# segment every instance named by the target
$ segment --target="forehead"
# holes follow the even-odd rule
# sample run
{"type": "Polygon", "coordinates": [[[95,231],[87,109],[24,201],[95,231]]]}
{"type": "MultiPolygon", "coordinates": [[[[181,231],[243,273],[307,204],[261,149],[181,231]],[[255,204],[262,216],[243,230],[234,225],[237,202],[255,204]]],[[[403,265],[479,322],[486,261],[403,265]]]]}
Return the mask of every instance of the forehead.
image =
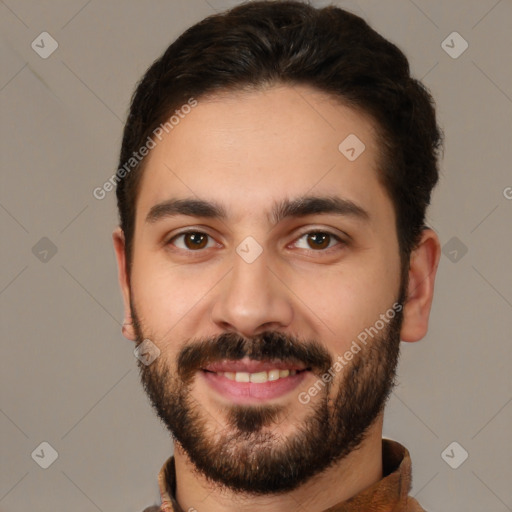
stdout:
{"type": "Polygon", "coordinates": [[[226,206],[227,214],[235,220],[243,216],[269,216],[265,207],[283,199],[311,195],[339,195],[357,204],[390,209],[390,203],[378,177],[378,148],[374,125],[368,117],[342,104],[330,96],[310,88],[301,86],[280,86],[258,91],[227,93],[198,100],[198,104],[180,117],[178,122],[154,147],[147,158],[137,200],[137,222],[144,218],[155,204],[177,197],[195,197],[213,201],[226,206]]]}

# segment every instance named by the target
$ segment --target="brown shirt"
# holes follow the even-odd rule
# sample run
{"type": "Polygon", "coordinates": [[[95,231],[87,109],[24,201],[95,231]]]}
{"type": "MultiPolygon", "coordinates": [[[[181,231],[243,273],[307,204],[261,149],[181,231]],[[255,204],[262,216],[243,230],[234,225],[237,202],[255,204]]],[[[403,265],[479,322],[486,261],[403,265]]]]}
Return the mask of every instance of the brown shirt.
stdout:
{"type": "MultiPolygon", "coordinates": [[[[411,460],[408,450],[400,444],[394,441],[383,439],[382,444],[383,475],[382,479],[350,499],[327,509],[323,512],[425,512],[414,498],[408,497],[411,485],[411,460]]],[[[147,508],[143,512],[184,512],[177,503],[175,499],[176,481],[174,458],[170,457],[165,463],[159,473],[158,480],[161,497],[161,506],[155,506],[147,508]]]]}

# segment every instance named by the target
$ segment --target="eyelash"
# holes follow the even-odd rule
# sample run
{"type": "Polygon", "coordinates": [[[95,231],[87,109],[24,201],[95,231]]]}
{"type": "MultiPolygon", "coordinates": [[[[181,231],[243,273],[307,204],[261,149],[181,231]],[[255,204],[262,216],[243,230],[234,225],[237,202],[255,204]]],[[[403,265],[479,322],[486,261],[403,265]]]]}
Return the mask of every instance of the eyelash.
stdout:
{"type": "MultiPolygon", "coordinates": [[[[333,233],[328,230],[321,230],[317,229],[317,230],[306,231],[298,236],[293,243],[296,243],[303,238],[308,235],[322,234],[327,235],[338,242],[336,245],[328,247],[324,249],[302,249],[310,253],[329,253],[338,246],[344,247],[344,246],[348,245],[347,241],[341,238],[340,236],[333,233]]],[[[214,239],[209,234],[199,230],[188,230],[180,233],[176,234],[167,241],[165,245],[174,245],[173,241],[188,234],[195,234],[204,235],[212,239],[214,239]]],[[[211,247],[207,247],[201,249],[195,250],[179,248],[175,248],[179,251],[184,251],[190,253],[200,253],[211,247]]]]}

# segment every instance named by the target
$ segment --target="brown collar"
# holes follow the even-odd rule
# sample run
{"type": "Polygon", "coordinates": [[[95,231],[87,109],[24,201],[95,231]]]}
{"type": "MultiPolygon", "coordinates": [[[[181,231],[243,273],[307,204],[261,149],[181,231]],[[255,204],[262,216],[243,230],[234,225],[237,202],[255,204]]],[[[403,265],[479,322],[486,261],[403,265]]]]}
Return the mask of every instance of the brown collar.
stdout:
{"type": "MultiPolygon", "coordinates": [[[[396,441],[382,439],[383,478],[355,496],[324,511],[325,512],[424,512],[417,502],[408,496],[411,485],[411,460],[408,450],[396,441]]],[[[176,476],[174,459],[172,455],[163,465],[158,476],[158,481],[161,498],[161,512],[184,512],[175,500],[176,484],[176,476]]]]}

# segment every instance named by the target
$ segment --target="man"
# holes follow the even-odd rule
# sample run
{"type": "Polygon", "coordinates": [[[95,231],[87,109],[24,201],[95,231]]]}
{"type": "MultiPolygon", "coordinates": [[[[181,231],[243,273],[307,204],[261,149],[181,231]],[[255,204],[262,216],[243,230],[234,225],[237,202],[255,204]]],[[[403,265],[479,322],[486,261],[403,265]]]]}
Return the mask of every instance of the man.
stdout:
{"type": "Polygon", "coordinates": [[[162,504],[147,510],[212,512],[301,510],[310,512],[387,511],[423,511],[410,494],[411,466],[408,451],[397,442],[382,439],[383,408],[393,386],[400,341],[417,342],[426,334],[440,249],[436,234],[424,225],[425,211],[438,178],[437,161],[441,138],[431,98],[421,84],[410,77],[408,63],[402,52],[354,15],[334,7],[316,9],[301,2],[252,2],[206,19],[186,31],[147,72],[137,88],[125,128],[117,180],[117,193],[121,222],[113,236],[125,306],[124,335],[137,344],[142,383],[156,411],[175,439],[174,456],[167,459],[158,476],[162,504]]]}

